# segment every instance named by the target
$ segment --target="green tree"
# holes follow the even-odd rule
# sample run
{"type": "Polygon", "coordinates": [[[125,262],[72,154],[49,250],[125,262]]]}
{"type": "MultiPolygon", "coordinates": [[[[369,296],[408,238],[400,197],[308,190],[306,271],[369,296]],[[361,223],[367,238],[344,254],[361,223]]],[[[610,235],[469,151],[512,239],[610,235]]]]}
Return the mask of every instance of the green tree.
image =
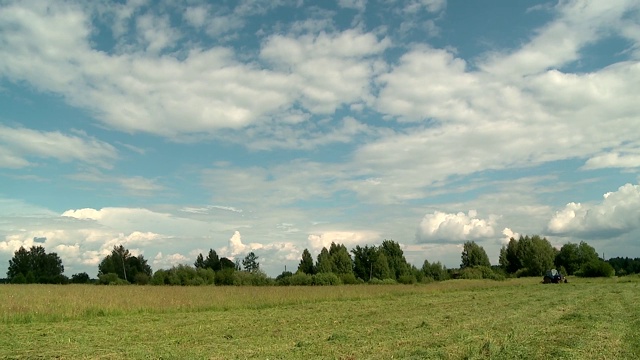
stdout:
{"type": "Polygon", "coordinates": [[[7,277],[10,282],[21,273],[27,283],[64,283],[68,282],[68,278],[63,275],[64,267],[60,258],[56,253],[46,253],[45,249],[41,246],[32,246],[28,251],[22,247],[15,252],[13,258],[9,260],[9,267],[7,273],[7,277]]]}
{"type": "Polygon", "coordinates": [[[580,244],[568,243],[563,245],[555,257],[554,263],[557,267],[564,266],[569,275],[574,275],[582,268],[584,264],[597,261],[599,257],[595,249],[582,240],[580,244]]]}
{"type": "Polygon", "coordinates": [[[259,262],[257,261],[259,257],[254,254],[254,252],[249,252],[242,261],[242,265],[245,271],[253,273],[257,272],[259,269],[259,262]]]}
{"type": "Polygon", "coordinates": [[[389,266],[389,262],[385,253],[385,252],[378,250],[375,256],[375,259],[373,263],[371,273],[373,278],[376,278],[381,280],[388,279],[394,279],[394,274],[389,266]]]}
{"type": "Polygon", "coordinates": [[[225,257],[224,257],[220,259],[220,262],[221,270],[229,269],[232,271],[236,270],[236,264],[231,260],[225,257]]]}
{"type": "Polygon", "coordinates": [[[116,245],[109,256],[108,254],[101,262],[98,267],[98,276],[112,273],[116,274],[118,278],[130,282],[134,282],[138,273],[144,274],[149,278],[151,277],[152,273],[151,267],[147,264],[147,260],[142,255],[134,256],[122,245],[116,245]]]}
{"type": "Polygon", "coordinates": [[[329,252],[326,248],[327,247],[323,247],[323,248],[319,254],[318,253],[316,264],[316,272],[319,273],[327,273],[332,271],[332,265],[331,258],[329,252]]]}
{"type": "Polygon", "coordinates": [[[504,257],[501,255],[500,261],[501,260],[500,264],[507,273],[515,273],[523,267],[520,259],[518,255],[518,247],[519,241],[512,237],[509,241],[508,245],[505,247],[504,257]]]}
{"type": "Polygon", "coordinates": [[[384,240],[378,249],[383,252],[388,262],[388,266],[391,273],[391,278],[398,280],[402,276],[411,274],[411,267],[406,260],[404,256],[403,251],[400,246],[400,244],[392,240],[384,240]]]}
{"type": "Polygon", "coordinates": [[[215,271],[221,270],[221,266],[220,259],[215,250],[211,249],[210,249],[208,253],[207,257],[204,261],[205,266],[203,267],[211,269],[215,271]]]}
{"type": "Polygon", "coordinates": [[[71,280],[72,283],[77,284],[83,284],[90,283],[91,281],[90,276],[85,272],[80,272],[82,273],[77,273],[72,275],[71,280]]]}
{"type": "Polygon", "coordinates": [[[301,260],[298,267],[298,272],[300,272],[313,275],[315,273],[313,259],[308,249],[304,249],[301,260]]]}
{"type": "Polygon", "coordinates": [[[518,245],[518,256],[523,267],[523,269],[526,269],[525,274],[529,276],[541,276],[545,274],[547,270],[553,268],[556,255],[556,251],[546,238],[542,238],[538,235],[534,235],[531,237],[527,236],[519,238],[518,245]]]}
{"type": "MultiPolygon", "coordinates": [[[[205,268],[206,266],[202,253],[199,253],[194,263],[194,267],[197,268],[205,268]]],[[[163,272],[162,274],[161,272],[159,276],[164,276],[163,272]]],[[[155,275],[157,273],[154,273],[154,277],[155,275]]]]}
{"type": "Polygon", "coordinates": [[[463,249],[461,259],[461,263],[460,267],[462,268],[480,266],[484,266],[491,267],[489,259],[484,249],[473,241],[468,241],[463,245],[463,249]]]}
{"type": "Polygon", "coordinates": [[[353,267],[354,275],[359,278],[368,281],[373,277],[373,264],[377,257],[378,249],[374,246],[367,246],[362,247],[358,245],[353,249],[351,250],[353,257],[353,261],[354,265],[353,267]]]}
{"type": "Polygon", "coordinates": [[[353,274],[353,265],[352,260],[347,249],[344,245],[332,243],[329,252],[331,264],[331,272],[338,274],[353,274]]]}
{"type": "Polygon", "coordinates": [[[443,281],[449,279],[449,274],[446,267],[439,262],[431,263],[427,260],[425,260],[422,266],[421,271],[425,277],[430,278],[436,281],[443,281]]]}

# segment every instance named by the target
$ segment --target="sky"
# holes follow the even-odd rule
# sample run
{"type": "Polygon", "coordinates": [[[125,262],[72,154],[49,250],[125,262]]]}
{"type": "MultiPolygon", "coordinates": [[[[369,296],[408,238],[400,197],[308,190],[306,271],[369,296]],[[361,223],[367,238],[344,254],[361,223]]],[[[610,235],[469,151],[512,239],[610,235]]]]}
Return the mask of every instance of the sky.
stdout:
{"type": "Polygon", "coordinates": [[[20,246],[40,245],[62,257],[66,275],[85,271],[94,278],[100,260],[120,243],[136,255],[142,254],[154,270],[193,262],[198,254],[212,248],[221,256],[240,259],[253,250],[263,270],[272,276],[296,268],[305,247],[315,256],[333,241],[347,246],[376,245],[389,238],[401,244],[408,261],[420,267],[425,260],[458,268],[463,242],[476,241],[497,265],[500,247],[512,236],[543,235],[555,246],[586,241],[605,257],[640,257],[640,4],[636,0],[566,1],[358,0],[316,1],[293,0],[215,1],[62,1],[0,0],[0,269],[20,246]]]}

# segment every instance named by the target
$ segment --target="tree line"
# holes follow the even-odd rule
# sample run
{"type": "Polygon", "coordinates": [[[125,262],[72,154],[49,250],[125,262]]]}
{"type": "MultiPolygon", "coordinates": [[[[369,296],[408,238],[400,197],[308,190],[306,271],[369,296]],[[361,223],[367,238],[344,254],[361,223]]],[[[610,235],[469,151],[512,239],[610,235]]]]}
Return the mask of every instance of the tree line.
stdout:
{"type": "Polygon", "coordinates": [[[605,261],[599,257],[595,249],[585,242],[564,244],[559,250],[553,247],[546,238],[534,235],[510,239],[509,243],[501,248],[498,265],[492,266],[484,249],[473,241],[464,242],[460,267],[449,269],[439,262],[424,261],[421,267],[410,264],[406,259],[399,243],[392,240],[385,240],[379,245],[358,245],[349,251],[344,244],[332,243],[329,248],[323,247],[314,260],[308,249],[304,250],[295,272],[285,270],[275,278],[268,277],[260,268],[259,257],[252,251],[242,259],[232,260],[226,257],[219,257],[215,250],[210,249],[206,256],[200,253],[192,265],[183,264],[153,272],[143,255],[134,256],[122,245],[115,245],[110,254],[104,257],[98,266],[97,279],[91,279],[87,273],[77,273],[68,278],[64,274],[64,267],[57,253],[47,253],[42,246],[33,246],[28,250],[23,247],[16,251],[9,263],[6,281],[12,283],[43,283],[60,284],[73,283],[179,285],[327,285],[368,283],[372,284],[413,283],[422,283],[452,279],[488,279],[501,280],[508,277],[541,276],[554,267],[563,274],[589,277],[621,275],[640,273],[640,259],[614,258],[605,261]]]}

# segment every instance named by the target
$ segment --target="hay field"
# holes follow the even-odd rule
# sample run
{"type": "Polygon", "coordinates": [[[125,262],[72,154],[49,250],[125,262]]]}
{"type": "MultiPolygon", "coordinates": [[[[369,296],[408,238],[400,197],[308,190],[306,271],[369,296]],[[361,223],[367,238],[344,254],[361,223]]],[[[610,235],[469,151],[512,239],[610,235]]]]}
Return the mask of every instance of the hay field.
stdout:
{"type": "Polygon", "coordinates": [[[571,279],[569,284],[541,285],[538,279],[516,279],[499,282],[490,281],[456,280],[424,285],[368,285],[325,287],[184,287],[56,285],[0,285],[0,358],[117,359],[143,358],[164,359],[392,359],[640,359],[640,279],[636,277],[615,279],[571,279]]]}

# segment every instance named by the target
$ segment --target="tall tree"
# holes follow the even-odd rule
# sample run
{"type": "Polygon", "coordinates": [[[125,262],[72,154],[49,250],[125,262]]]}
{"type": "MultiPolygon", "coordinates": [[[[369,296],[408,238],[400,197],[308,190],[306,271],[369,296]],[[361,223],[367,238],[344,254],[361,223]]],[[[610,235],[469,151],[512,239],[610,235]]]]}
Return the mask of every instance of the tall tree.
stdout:
{"type": "Polygon", "coordinates": [[[400,244],[392,240],[384,240],[378,249],[383,252],[388,262],[388,266],[391,272],[392,278],[397,279],[404,275],[410,274],[410,270],[411,268],[404,256],[403,251],[400,246],[400,244]]]}
{"type": "Polygon", "coordinates": [[[389,262],[385,253],[385,252],[378,250],[376,254],[375,259],[372,265],[372,269],[371,274],[373,278],[382,279],[394,279],[394,275],[393,271],[389,268],[389,262]]]}
{"type": "Polygon", "coordinates": [[[354,271],[354,275],[358,278],[362,279],[366,281],[370,280],[373,276],[372,271],[373,264],[376,258],[378,249],[374,246],[370,246],[366,245],[363,247],[356,245],[356,247],[350,251],[353,255],[354,271]]]}
{"type": "MultiPolygon", "coordinates": [[[[202,253],[199,253],[197,257],[195,263],[194,261],[194,266],[196,269],[200,268],[204,269],[206,266],[202,253]]],[[[155,277],[155,272],[154,275],[155,277]]]]}
{"type": "Polygon", "coordinates": [[[331,272],[338,274],[349,274],[353,273],[353,265],[352,260],[346,247],[342,244],[336,245],[335,248],[332,242],[332,248],[334,251],[329,250],[331,262],[331,272]]]}
{"type": "Polygon", "coordinates": [[[518,242],[518,256],[523,268],[526,269],[526,275],[533,276],[543,276],[547,270],[553,268],[556,255],[556,251],[546,238],[542,238],[538,235],[521,237],[518,242]]]}
{"type": "Polygon", "coordinates": [[[519,241],[512,237],[509,242],[505,250],[506,265],[505,270],[509,273],[514,273],[523,267],[521,260],[518,253],[518,247],[519,241]]]}
{"type": "Polygon", "coordinates": [[[227,269],[236,270],[236,265],[233,261],[226,257],[224,257],[220,259],[221,268],[222,270],[227,269]]]}
{"type": "Polygon", "coordinates": [[[205,268],[209,268],[215,271],[221,270],[221,265],[219,257],[215,250],[211,249],[210,249],[208,253],[207,258],[204,260],[205,268]]]}
{"type": "Polygon", "coordinates": [[[257,272],[259,269],[259,262],[257,261],[259,257],[254,254],[254,252],[249,252],[242,261],[242,263],[244,270],[253,273],[257,272]]]}
{"type": "Polygon", "coordinates": [[[582,240],[580,244],[568,243],[562,246],[560,250],[555,257],[554,262],[557,267],[564,266],[568,274],[569,275],[573,275],[585,264],[593,261],[597,261],[599,257],[595,249],[582,240]]]}
{"type": "Polygon", "coordinates": [[[8,280],[13,281],[16,277],[24,278],[26,282],[49,283],[66,283],[68,279],[62,275],[64,271],[64,267],[60,258],[56,253],[46,253],[45,249],[41,246],[32,246],[28,251],[22,247],[15,252],[13,258],[9,260],[9,267],[7,273],[8,280]]]}
{"type": "Polygon", "coordinates": [[[308,249],[304,249],[301,260],[298,267],[298,272],[301,272],[307,274],[313,274],[315,273],[313,259],[308,249]]]}
{"type": "Polygon", "coordinates": [[[484,249],[473,241],[468,241],[464,243],[461,259],[461,263],[460,267],[462,268],[478,266],[485,266],[490,267],[491,265],[488,257],[484,249]]]}
{"type": "Polygon", "coordinates": [[[98,267],[98,276],[110,273],[115,273],[119,278],[130,282],[134,282],[138,276],[138,274],[145,275],[150,278],[152,274],[151,267],[147,264],[147,260],[141,255],[137,256],[133,256],[123,245],[115,245],[110,255],[107,255],[101,262],[98,267]]]}
{"type": "Polygon", "coordinates": [[[332,272],[332,265],[331,258],[329,252],[326,248],[327,247],[323,247],[323,248],[319,254],[318,253],[316,264],[316,272],[319,273],[327,273],[332,272]]]}

